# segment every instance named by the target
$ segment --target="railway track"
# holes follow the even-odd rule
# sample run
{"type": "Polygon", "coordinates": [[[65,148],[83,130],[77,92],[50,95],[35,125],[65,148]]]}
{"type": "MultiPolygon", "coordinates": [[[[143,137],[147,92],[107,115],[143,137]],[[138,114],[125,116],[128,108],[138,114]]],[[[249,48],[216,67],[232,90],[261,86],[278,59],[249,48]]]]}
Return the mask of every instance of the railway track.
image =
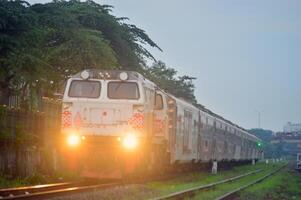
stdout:
{"type": "MultiPolygon", "coordinates": [[[[203,185],[196,187],[173,193],[172,193],[168,195],[159,197],[152,199],[153,200],[158,200],[177,199],[183,199],[187,198],[192,197],[198,192],[200,191],[212,189],[216,186],[227,183],[231,182],[236,181],[244,177],[252,175],[263,171],[259,168],[258,170],[252,171],[241,175],[226,179],[220,181],[205,185],[203,185]]],[[[282,169],[282,168],[286,166],[285,164],[277,169],[270,173],[261,177],[258,179],[248,184],[235,189],[215,199],[218,200],[228,200],[232,198],[236,193],[250,186],[260,182],[265,179],[282,169]]]]}
{"type": "Polygon", "coordinates": [[[0,199],[3,200],[15,200],[19,199],[26,200],[32,200],[43,199],[64,195],[69,195],[82,192],[87,192],[121,185],[124,183],[120,181],[111,182],[113,181],[110,182],[103,183],[81,182],[72,182],[60,183],[40,185],[35,186],[21,187],[4,189],[0,189],[0,199]]]}
{"type": "MultiPolygon", "coordinates": [[[[107,188],[124,185],[136,183],[140,184],[143,183],[156,180],[157,181],[166,180],[175,177],[175,174],[168,174],[168,175],[152,177],[148,176],[143,178],[131,179],[126,181],[118,180],[107,180],[89,181],[73,182],[57,183],[40,185],[21,187],[0,189],[0,200],[20,200],[18,199],[27,200],[46,199],[48,198],[79,193],[84,192],[89,192],[107,188]]],[[[182,175],[188,172],[181,172],[182,175]]]]}
{"type": "Polygon", "coordinates": [[[261,182],[267,178],[271,176],[279,171],[287,165],[284,165],[279,168],[259,178],[247,184],[233,190],[215,199],[216,200],[229,200],[233,199],[234,196],[241,191],[251,186],[261,182]]]}
{"type": "MultiPolygon", "coordinates": [[[[135,183],[143,183],[155,180],[147,178],[143,180],[142,179],[134,181],[124,182],[120,180],[113,180],[100,183],[94,182],[71,182],[50,184],[33,186],[13,188],[4,189],[0,189],[0,200],[15,200],[19,199],[26,200],[47,199],[48,198],[69,195],[76,194],[84,192],[89,192],[103,189],[135,183]]],[[[258,169],[253,171],[230,178],[206,185],[204,185],[181,191],[177,192],[164,196],[152,199],[154,200],[173,199],[181,199],[189,197],[192,197],[199,191],[211,189],[218,185],[227,183],[235,181],[244,177],[259,173],[263,171],[262,169],[258,169]]],[[[246,185],[240,187],[221,196],[216,199],[219,200],[225,200],[231,199],[234,195],[240,191],[265,179],[272,175],[284,167],[285,165],[276,170],[246,185]]],[[[173,177],[171,176],[162,176],[164,177],[154,179],[157,180],[164,180],[173,177]]]]}
{"type": "Polygon", "coordinates": [[[183,175],[188,174],[197,170],[195,169],[191,171],[184,171],[173,173],[168,173],[164,175],[148,175],[142,178],[129,179],[123,182],[121,179],[109,179],[89,181],[73,182],[57,183],[40,185],[30,186],[11,188],[0,189],[0,200],[14,200],[21,199],[25,200],[44,199],[65,195],[69,195],[84,192],[89,192],[93,191],[112,187],[125,185],[132,184],[141,184],[152,181],[161,181],[170,179],[175,177],[179,175],[183,175]]]}

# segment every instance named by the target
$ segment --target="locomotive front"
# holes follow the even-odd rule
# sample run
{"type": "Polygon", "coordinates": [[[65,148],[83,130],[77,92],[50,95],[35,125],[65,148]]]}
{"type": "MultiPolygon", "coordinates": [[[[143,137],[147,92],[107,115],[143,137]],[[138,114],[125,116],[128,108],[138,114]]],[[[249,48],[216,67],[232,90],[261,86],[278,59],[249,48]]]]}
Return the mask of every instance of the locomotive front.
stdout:
{"type": "Polygon", "coordinates": [[[120,177],[126,174],[131,174],[142,161],[148,135],[148,119],[151,113],[145,97],[143,78],[141,75],[135,72],[117,71],[84,70],[72,77],[67,81],[65,92],[63,97],[62,114],[62,133],[61,144],[63,157],[62,158],[64,165],[73,170],[77,170],[82,176],[89,177],[120,177]]]}

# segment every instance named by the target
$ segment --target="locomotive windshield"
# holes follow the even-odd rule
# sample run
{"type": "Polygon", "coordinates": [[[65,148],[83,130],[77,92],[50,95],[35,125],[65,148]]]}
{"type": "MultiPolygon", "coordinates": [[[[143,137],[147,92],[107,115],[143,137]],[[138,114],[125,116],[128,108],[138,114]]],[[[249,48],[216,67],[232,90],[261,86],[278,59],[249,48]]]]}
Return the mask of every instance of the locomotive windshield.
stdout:
{"type": "Polygon", "coordinates": [[[96,81],[91,81],[77,80],[73,80],[70,85],[69,94],[70,97],[85,98],[98,98],[100,95],[101,86],[100,82],[96,81]]]}
{"type": "Polygon", "coordinates": [[[109,82],[108,85],[108,97],[112,99],[139,99],[139,91],[137,83],[133,82],[109,82]]]}

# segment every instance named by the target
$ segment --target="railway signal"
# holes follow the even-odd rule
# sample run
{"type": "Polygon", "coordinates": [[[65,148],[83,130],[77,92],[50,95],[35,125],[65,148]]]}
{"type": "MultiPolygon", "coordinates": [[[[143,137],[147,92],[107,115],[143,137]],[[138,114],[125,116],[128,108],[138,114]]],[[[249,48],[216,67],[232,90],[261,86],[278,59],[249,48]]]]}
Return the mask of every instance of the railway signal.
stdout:
{"type": "Polygon", "coordinates": [[[260,148],[264,145],[260,142],[257,142],[257,147],[260,148]]]}

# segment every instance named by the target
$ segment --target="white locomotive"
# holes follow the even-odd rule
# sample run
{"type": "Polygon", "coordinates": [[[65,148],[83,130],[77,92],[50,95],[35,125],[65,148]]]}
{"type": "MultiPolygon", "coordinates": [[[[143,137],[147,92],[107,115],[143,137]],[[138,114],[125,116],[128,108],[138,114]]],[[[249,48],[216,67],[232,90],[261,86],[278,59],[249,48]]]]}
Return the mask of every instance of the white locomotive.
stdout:
{"type": "Polygon", "coordinates": [[[62,133],[63,153],[70,166],[79,170],[83,176],[104,177],[118,177],[127,174],[143,173],[148,170],[166,170],[169,166],[191,164],[197,165],[215,160],[220,161],[236,161],[257,159],[261,158],[261,151],[257,146],[259,139],[236,125],[204,108],[198,108],[187,102],[163,91],[150,81],[137,72],[113,70],[104,71],[95,69],[82,71],[70,78],[67,82],[63,98],[62,115],[62,133]]]}

